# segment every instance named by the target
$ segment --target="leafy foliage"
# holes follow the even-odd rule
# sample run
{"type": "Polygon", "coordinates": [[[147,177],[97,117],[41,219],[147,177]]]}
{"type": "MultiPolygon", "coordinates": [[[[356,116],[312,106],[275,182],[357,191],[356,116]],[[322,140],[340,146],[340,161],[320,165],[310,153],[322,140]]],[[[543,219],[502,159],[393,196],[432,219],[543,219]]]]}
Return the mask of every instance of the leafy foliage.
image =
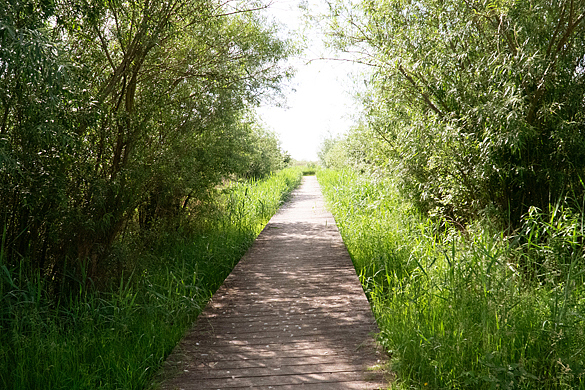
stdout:
{"type": "Polygon", "coordinates": [[[372,164],[396,171],[401,179],[401,189],[421,210],[444,216],[459,223],[468,221],[481,210],[496,209],[499,218],[517,227],[523,214],[532,206],[547,210],[548,203],[570,193],[580,198],[584,188],[581,183],[585,168],[585,106],[585,4],[580,1],[498,1],[476,0],[421,1],[399,0],[365,1],[355,2],[335,1],[330,4],[330,32],[334,46],[351,54],[355,60],[372,66],[374,70],[369,82],[369,92],[364,96],[366,133],[382,141],[379,147],[366,151],[372,164]]]}
{"type": "Polygon", "coordinates": [[[251,138],[249,145],[251,146],[246,158],[248,162],[248,167],[243,175],[248,178],[262,178],[289,165],[291,161],[290,156],[280,148],[280,142],[277,137],[273,132],[254,126],[250,134],[251,138]]]}
{"type": "Polygon", "coordinates": [[[265,134],[250,123],[249,112],[263,97],[278,93],[280,83],[291,73],[279,64],[292,51],[290,42],[278,39],[274,28],[255,11],[266,6],[258,2],[250,3],[188,0],[129,2],[101,1],[26,1],[8,1],[0,15],[0,222],[4,232],[2,261],[11,268],[24,261],[54,283],[55,293],[66,287],[62,282],[66,274],[85,272],[97,284],[108,279],[107,272],[115,272],[108,259],[116,242],[149,230],[162,220],[173,221],[189,214],[189,207],[196,204],[226,178],[252,176],[260,178],[281,167],[284,158],[273,136],[265,134]]]}

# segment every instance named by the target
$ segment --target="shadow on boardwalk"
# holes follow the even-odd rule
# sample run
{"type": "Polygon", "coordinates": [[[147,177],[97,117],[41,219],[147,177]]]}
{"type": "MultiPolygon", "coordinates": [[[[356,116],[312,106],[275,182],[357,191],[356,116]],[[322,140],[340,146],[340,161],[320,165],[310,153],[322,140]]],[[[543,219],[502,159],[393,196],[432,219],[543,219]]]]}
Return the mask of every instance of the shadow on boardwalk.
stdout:
{"type": "Polygon", "coordinates": [[[315,177],[305,177],[302,185],[272,219],[212,299],[193,327],[169,357],[163,371],[162,389],[251,389],[372,389],[385,388],[383,372],[378,368],[384,365],[384,356],[376,346],[372,335],[378,331],[368,303],[331,214],[325,210],[322,196],[315,177]]]}

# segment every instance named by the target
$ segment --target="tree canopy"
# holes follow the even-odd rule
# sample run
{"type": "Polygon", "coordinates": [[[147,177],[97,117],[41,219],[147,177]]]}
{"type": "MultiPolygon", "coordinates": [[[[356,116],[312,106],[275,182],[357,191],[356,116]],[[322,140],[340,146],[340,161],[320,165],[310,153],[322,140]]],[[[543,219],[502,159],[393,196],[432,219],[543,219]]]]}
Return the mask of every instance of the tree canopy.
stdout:
{"type": "Polygon", "coordinates": [[[585,2],[570,0],[555,1],[541,0],[520,1],[506,0],[423,0],[343,1],[330,1],[329,30],[332,45],[350,54],[352,59],[369,65],[374,69],[368,81],[368,92],[362,96],[365,108],[360,134],[368,134],[362,163],[394,171],[400,179],[402,191],[424,211],[438,214],[464,223],[480,211],[496,210],[499,216],[514,225],[531,205],[546,210],[549,203],[567,195],[583,195],[582,179],[585,172],[585,2]]]}
{"type": "Polygon", "coordinates": [[[59,279],[67,265],[85,262],[90,275],[96,276],[114,241],[137,222],[145,230],[156,220],[175,215],[227,177],[250,175],[250,162],[258,160],[254,154],[273,153],[273,158],[252,175],[264,175],[281,166],[285,156],[272,135],[262,132],[250,123],[251,109],[266,97],[279,93],[280,84],[292,73],[282,62],[294,50],[291,42],[276,37],[276,27],[257,12],[267,6],[261,2],[201,0],[42,0],[8,0],[0,12],[0,201],[0,221],[3,228],[3,254],[9,265],[27,258],[30,266],[59,279]],[[250,150],[252,141],[266,150],[250,150]]]}

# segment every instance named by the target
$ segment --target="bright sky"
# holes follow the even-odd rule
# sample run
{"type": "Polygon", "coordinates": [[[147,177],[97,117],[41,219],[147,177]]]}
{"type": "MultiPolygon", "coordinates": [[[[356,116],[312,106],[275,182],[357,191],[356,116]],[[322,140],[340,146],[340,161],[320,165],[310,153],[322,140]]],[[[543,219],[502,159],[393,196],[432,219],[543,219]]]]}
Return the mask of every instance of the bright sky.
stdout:
{"type": "MultiPolygon", "coordinates": [[[[352,85],[350,73],[357,70],[357,66],[348,62],[318,60],[325,54],[321,36],[315,28],[304,32],[311,43],[301,58],[293,59],[291,63],[296,69],[296,75],[290,84],[294,90],[286,92],[287,98],[285,107],[262,106],[257,112],[267,127],[280,136],[282,149],[288,151],[295,160],[317,161],[317,152],[322,141],[329,133],[335,135],[346,132],[352,125],[352,116],[356,111],[351,95],[352,85]]],[[[267,12],[284,26],[292,35],[303,27],[302,13],[298,6],[304,0],[273,0],[273,4],[267,12]]],[[[324,6],[323,1],[311,0],[306,2],[313,8],[324,6]]]]}

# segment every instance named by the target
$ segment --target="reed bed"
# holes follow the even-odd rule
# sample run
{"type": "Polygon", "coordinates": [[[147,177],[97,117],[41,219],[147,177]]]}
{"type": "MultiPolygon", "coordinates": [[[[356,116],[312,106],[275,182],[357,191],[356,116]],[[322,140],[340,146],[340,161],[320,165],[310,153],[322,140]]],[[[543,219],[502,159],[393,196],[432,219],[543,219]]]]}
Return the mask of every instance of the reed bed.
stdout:
{"type": "Polygon", "coordinates": [[[298,168],[282,170],[265,180],[231,183],[216,196],[214,206],[198,214],[194,229],[188,234],[167,234],[127,260],[133,266],[105,291],[97,291],[88,280],[79,283],[80,289],[66,297],[54,297],[48,288],[49,284],[40,274],[28,275],[22,266],[10,269],[3,264],[0,250],[0,389],[142,389],[152,386],[154,374],[188,328],[270,218],[301,180],[302,170],[298,168]]]}
{"type": "Polygon", "coordinates": [[[329,206],[334,215],[380,327],[379,340],[391,357],[391,364],[398,377],[392,388],[417,389],[585,389],[585,278],[583,209],[574,200],[566,199],[554,205],[545,213],[534,208],[526,215],[521,229],[505,234],[484,218],[464,228],[442,219],[423,218],[400,196],[392,179],[358,174],[352,171],[320,170],[317,175],[329,206]]]}

